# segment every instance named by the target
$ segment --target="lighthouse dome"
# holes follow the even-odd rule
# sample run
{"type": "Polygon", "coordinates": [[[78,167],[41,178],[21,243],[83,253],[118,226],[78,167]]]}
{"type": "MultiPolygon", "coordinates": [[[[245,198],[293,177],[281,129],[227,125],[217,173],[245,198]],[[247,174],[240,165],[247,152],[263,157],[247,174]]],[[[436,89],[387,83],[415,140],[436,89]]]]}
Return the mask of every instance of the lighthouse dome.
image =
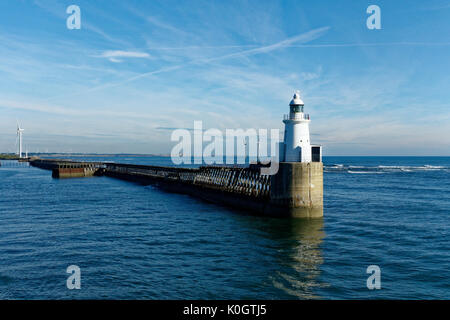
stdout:
{"type": "Polygon", "coordinates": [[[300,93],[298,90],[294,95],[292,100],[291,101],[289,105],[292,106],[303,106],[304,104],[304,103],[300,97],[300,93]]]}

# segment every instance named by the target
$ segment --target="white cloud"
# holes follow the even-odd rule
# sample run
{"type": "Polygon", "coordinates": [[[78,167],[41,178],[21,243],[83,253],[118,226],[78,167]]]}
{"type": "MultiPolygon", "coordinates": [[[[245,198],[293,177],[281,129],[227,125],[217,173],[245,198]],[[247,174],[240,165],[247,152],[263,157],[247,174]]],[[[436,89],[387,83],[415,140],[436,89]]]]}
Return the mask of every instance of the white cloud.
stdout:
{"type": "Polygon", "coordinates": [[[123,62],[122,61],[122,60],[117,58],[144,58],[148,59],[152,57],[148,53],[142,52],[133,51],[113,50],[108,50],[103,52],[99,55],[94,57],[96,57],[105,58],[112,62],[117,63],[123,62]]]}

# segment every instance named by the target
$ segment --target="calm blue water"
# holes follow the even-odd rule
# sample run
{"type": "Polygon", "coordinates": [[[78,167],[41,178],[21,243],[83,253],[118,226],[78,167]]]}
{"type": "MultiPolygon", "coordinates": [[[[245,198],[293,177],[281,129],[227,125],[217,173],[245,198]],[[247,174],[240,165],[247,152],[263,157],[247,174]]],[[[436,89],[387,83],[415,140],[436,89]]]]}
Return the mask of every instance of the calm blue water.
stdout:
{"type": "MultiPolygon", "coordinates": [[[[106,177],[61,180],[51,179],[51,172],[4,161],[0,170],[0,299],[63,299],[72,298],[143,299],[369,299],[450,299],[450,157],[326,157],[324,180],[324,219],[309,221],[267,218],[250,216],[183,195],[163,192],[150,186],[143,186],[106,177]],[[81,290],[66,290],[66,268],[73,263],[81,268],[81,290]],[[366,286],[366,267],[377,264],[381,269],[381,290],[368,290],[366,286]]],[[[124,156],[119,158],[90,158],[90,160],[108,160],[121,162],[166,165],[170,163],[169,158],[124,156]]]]}

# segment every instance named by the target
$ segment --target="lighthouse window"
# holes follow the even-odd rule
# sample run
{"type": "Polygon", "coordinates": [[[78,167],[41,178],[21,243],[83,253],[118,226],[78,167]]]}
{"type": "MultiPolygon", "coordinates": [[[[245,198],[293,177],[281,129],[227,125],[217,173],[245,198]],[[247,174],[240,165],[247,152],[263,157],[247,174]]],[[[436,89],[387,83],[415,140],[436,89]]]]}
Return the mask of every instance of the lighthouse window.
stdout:
{"type": "Polygon", "coordinates": [[[291,112],[303,112],[303,108],[304,108],[303,106],[295,105],[293,106],[291,106],[291,112]]]}
{"type": "Polygon", "coordinates": [[[300,106],[291,106],[291,112],[300,112],[300,106]]]}

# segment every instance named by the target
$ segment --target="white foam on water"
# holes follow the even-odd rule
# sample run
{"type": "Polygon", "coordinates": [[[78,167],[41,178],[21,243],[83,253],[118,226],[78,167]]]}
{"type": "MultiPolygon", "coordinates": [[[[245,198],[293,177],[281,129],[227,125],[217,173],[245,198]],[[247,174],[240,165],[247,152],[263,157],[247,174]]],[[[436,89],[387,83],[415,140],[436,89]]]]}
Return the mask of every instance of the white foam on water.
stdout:
{"type": "Polygon", "coordinates": [[[434,169],[443,169],[446,167],[440,166],[426,165],[424,165],[425,168],[434,169]]]}
{"type": "Polygon", "coordinates": [[[349,173],[364,174],[387,173],[404,172],[437,171],[441,170],[446,171],[450,170],[450,167],[434,165],[413,166],[391,165],[365,166],[351,165],[347,166],[343,164],[335,164],[331,166],[324,166],[325,172],[335,172],[344,171],[349,173]]]}
{"type": "Polygon", "coordinates": [[[385,173],[387,172],[373,171],[355,171],[349,170],[346,172],[353,174],[380,174],[385,173]]]}

